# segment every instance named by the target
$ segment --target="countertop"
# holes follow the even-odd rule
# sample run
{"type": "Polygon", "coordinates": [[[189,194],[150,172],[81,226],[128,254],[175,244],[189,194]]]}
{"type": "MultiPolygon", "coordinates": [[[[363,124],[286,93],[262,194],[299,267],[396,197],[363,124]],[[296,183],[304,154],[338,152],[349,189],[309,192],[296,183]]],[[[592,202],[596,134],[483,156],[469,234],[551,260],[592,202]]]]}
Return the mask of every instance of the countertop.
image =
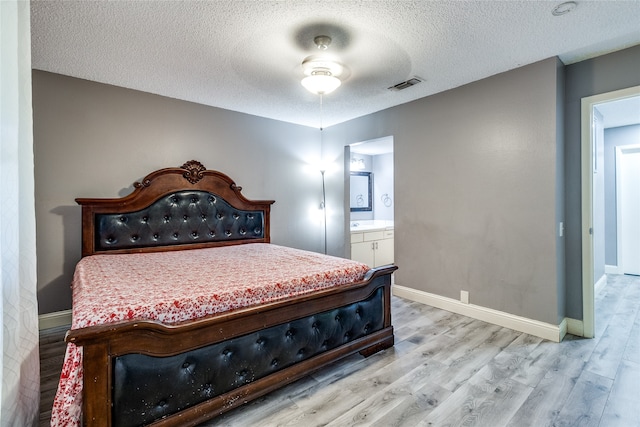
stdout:
{"type": "Polygon", "coordinates": [[[394,230],[394,222],[386,220],[362,220],[358,221],[350,221],[350,233],[359,232],[364,232],[378,230],[394,230]]]}

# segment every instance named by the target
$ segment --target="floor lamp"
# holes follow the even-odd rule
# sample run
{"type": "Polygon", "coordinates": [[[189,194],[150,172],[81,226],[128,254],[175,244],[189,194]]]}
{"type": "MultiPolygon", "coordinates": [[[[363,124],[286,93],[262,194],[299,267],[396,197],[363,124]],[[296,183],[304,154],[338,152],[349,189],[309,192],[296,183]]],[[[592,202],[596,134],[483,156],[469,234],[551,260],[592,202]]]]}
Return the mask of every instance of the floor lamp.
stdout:
{"type": "Polygon", "coordinates": [[[327,254],[327,215],[326,204],[325,181],[325,170],[323,169],[319,172],[321,172],[322,180],[322,201],[321,205],[323,212],[324,237],[324,253],[327,254]]]}

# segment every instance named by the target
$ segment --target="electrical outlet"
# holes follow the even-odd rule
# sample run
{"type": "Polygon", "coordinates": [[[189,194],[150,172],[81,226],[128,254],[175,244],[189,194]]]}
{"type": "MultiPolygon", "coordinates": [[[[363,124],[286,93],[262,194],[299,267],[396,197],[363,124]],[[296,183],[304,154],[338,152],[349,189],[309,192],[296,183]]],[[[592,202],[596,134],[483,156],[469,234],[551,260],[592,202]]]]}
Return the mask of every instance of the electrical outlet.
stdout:
{"type": "Polygon", "coordinates": [[[462,303],[469,304],[469,292],[467,291],[461,290],[460,295],[460,300],[462,303]]]}

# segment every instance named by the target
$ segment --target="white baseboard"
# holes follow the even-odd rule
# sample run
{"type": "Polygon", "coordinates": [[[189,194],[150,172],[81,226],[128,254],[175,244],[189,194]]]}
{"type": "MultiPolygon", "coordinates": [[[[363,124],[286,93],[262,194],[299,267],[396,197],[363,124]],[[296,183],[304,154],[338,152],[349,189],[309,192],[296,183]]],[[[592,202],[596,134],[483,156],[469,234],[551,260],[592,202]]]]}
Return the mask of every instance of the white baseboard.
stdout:
{"type": "Polygon", "coordinates": [[[577,336],[583,337],[584,335],[584,329],[583,322],[584,321],[575,319],[569,318],[565,318],[564,320],[566,321],[567,327],[567,333],[577,336]]]}
{"type": "Polygon", "coordinates": [[[518,331],[522,332],[555,342],[560,342],[564,336],[562,330],[568,328],[562,325],[555,325],[526,318],[507,313],[477,305],[463,303],[457,300],[398,285],[394,285],[392,288],[393,295],[401,297],[455,313],[460,314],[479,320],[518,331]]]}
{"type": "Polygon", "coordinates": [[[564,318],[561,322],[559,326],[559,342],[563,340],[566,335],[568,331],[568,325],[567,318],[564,318]]]}
{"type": "Polygon", "coordinates": [[[606,276],[606,274],[603,274],[594,285],[594,293],[597,293],[601,288],[605,286],[607,281],[606,276]]]}
{"type": "Polygon", "coordinates": [[[65,310],[61,311],[39,315],[39,330],[42,330],[62,326],[67,325],[71,326],[72,316],[72,310],[65,310]]]}
{"type": "Polygon", "coordinates": [[[620,267],[616,265],[605,265],[605,274],[624,274],[624,273],[620,267]]]}

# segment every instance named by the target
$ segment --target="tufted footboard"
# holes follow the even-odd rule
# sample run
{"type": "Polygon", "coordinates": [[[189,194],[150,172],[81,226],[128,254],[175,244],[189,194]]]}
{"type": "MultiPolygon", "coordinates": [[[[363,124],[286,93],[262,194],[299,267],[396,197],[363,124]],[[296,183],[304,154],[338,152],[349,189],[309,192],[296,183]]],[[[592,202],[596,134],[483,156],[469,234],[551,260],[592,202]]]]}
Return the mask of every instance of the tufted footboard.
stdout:
{"type": "Polygon", "coordinates": [[[252,333],[173,356],[162,358],[140,354],[128,354],[115,358],[113,376],[113,414],[115,426],[124,427],[146,424],[230,391],[317,355],[382,329],[384,320],[383,299],[383,288],[379,287],[370,297],[365,300],[274,326],[252,333]]]}
{"type": "Polygon", "coordinates": [[[67,341],[83,346],[85,378],[84,385],[83,424],[90,426],[136,426],[140,425],[175,426],[195,425],[305,376],[322,367],[358,351],[365,356],[394,345],[389,306],[391,275],[398,267],[387,266],[371,270],[362,282],[290,300],[232,312],[185,324],[168,326],[153,322],[131,322],[93,327],[71,331],[67,341]]]}

